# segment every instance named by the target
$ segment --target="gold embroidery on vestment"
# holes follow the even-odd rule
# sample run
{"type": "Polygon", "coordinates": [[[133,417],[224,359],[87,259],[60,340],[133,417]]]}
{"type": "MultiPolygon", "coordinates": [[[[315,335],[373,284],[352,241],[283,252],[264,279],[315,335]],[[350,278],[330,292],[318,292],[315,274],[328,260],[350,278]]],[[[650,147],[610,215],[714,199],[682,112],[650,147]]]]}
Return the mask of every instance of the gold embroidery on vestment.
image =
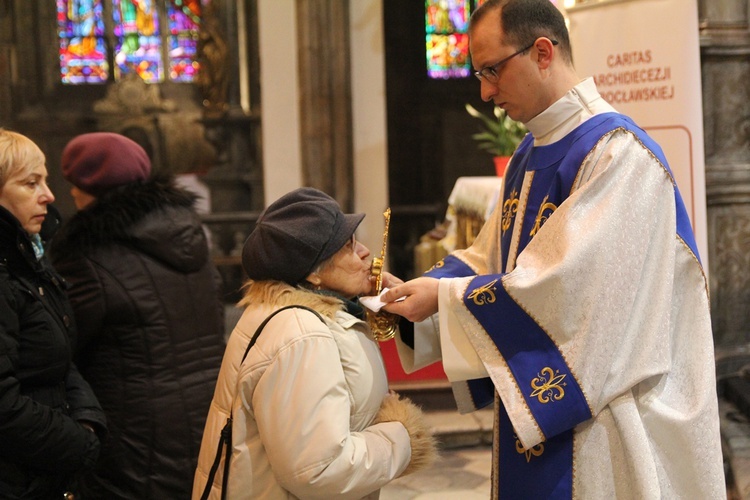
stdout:
{"type": "Polygon", "coordinates": [[[515,445],[516,451],[520,454],[524,454],[526,459],[527,463],[531,460],[532,456],[539,457],[544,453],[544,445],[541,443],[529,449],[525,449],[520,441],[516,435],[513,436],[516,437],[515,445]]]}
{"type": "Polygon", "coordinates": [[[438,269],[444,267],[445,263],[443,259],[442,259],[436,263],[427,270],[430,271],[435,269],[438,269]]]}
{"type": "Polygon", "coordinates": [[[496,289],[494,285],[497,283],[498,279],[496,279],[482,286],[475,289],[469,294],[468,298],[473,300],[475,304],[479,306],[483,305],[487,303],[492,303],[496,301],[496,296],[494,292],[496,289]]]}
{"type": "Polygon", "coordinates": [[[556,210],[557,206],[551,202],[547,202],[549,195],[546,195],[544,199],[536,217],[534,226],[530,233],[531,238],[538,232],[541,227],[546,221],[551,214],[556,210]],[[546,216],[545,211],[550,211],[546,216]]]}
{"type": "Polygon", "coordinates": [[[553,371],[551,367],[544,367],[541,371],[531,382],[531,387],[535,390],[531,392],[530,397],[537,397],[538,401],[544,404],[554,401],[562,400],[565,394],[563,386],[567,385],[563,381],[567,375],[561,374],[557,371],[553,371]]]}
{"type": "Polygon", "coordinates": [[[503,234],[510,228],[517,212],[519,203],[519,198],[517,190],[514,188],[510,195],[510,199],[506,200],[503,205],[501,228],[503,234]]]}

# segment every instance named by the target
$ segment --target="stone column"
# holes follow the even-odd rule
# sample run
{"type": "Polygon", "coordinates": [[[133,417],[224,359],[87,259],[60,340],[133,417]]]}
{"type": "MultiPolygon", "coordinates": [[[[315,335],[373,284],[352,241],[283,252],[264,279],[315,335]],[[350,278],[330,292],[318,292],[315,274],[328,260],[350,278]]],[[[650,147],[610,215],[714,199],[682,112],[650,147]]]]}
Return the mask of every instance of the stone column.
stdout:
{"type": "Polygon", "coordinates": [[[725,375],[748,362],[750,349],[750,84],[750,32],[748,28],[748,0],[699,0],[706,166],[706,180],[709,241],[709,271],[712,317],[719,375],[725,375]]]}
{"type": "Polygon", "coordinates": [[[302,158],[304,184],[321,189],[337,199],[345,211],[353,209],[353,159],[351,98],[349,16],[349,5],[347,1],[335,0],[297,0],[297,21],[299,65],[302,158]]]}
{"type": "Polygon", "coordinates": [[[0,0],[0,126],[9,124],[12,108],[12,96],[13,76],[15,72],[15,46],[14,33],[12,21],[12,6],[9,0],[0,0]]]}

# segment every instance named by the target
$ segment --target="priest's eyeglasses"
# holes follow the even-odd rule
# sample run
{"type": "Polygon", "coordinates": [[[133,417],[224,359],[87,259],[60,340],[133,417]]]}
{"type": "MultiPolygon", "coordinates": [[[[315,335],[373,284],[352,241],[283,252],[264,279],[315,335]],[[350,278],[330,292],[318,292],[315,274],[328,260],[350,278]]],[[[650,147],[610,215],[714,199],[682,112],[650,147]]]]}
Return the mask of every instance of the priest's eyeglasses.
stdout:
{"type": "MultiPolygon", "coordinates": [[[[480,81],[484,80],[493,84],[499,80],[499,69],[509,61],[516,56],[522,54],[532,48],[536,42],[536,39],[531,44],[510,55],[493,65],[485,67],[480,70],[474,72],[474,74],[480,81]]],[[[559,42],[556,40],[550,39],[551,43],[556,46],[559,42]]]]}

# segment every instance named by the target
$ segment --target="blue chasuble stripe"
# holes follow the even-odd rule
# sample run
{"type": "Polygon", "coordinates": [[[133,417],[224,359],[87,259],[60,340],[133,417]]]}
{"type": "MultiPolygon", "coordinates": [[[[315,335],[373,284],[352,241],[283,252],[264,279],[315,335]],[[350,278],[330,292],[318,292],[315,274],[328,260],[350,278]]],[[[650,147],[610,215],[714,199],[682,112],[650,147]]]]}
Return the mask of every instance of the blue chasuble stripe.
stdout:
{"type": "Polygon", "coordinates": [[[504,408],[500,408],[498,433],[500,453],[498,468],[498,497],[502,499],[572,499],[573,481],[573,431],[569,430],[542,443],[528,450],[522,448],[504,408]]]}
{"type": "Polygon", "coordinates": [[[467,380],[467,386],[473,402],[474,408],[477,409],[483,408],[493,403],[495,394],[495,388],[492,380],[488,377],[483,378],[467,380]]]}
{"type": "Polygon", "coordinates": [[[472,280],[464,297],[465,305],[481,324],[497,347],[511,371],[528,407],[547,440],[592,417],[586,398],[558,349],[546,333],[506,292],[502,286],[501,275],[483,275],[472,280]]]}
{"type": "MultiPolygon", "coordinates": [[[[505,210],[520,193],[526,171],[535,171],[534,180],[528,198],[522,229],[518,245],[519,254],[533,237],[531,233],[536,223],[536,218],[550,216],[542,208],[545,203],[551,203],[558,207],[569,196],[579,168],[585,156],[605,134],[619,127],[632,132],[666,169],[673,182],[677,221],[676,233],[689,247],[700,262],[700,257],[689,217],[673,175],[660,146],[628,117],[615,113],[604,113],[591,118],[562,140],[547,146],[533,148],[533,137],[527,136],[522,142],[514,156],[505,179],[503,201],[505,210]]],[[[511,229],[502,232],[501,245],[503,258],[502,269],[506,269],[512,233],[511,229]]],[[[508,218],[515,218],[515,214],[508,211],[508,218]]]]}
{"type": "Polygon", "coordinates": [[[676,211],[676,228],[677,234],[693,252],[697,260],[701,262],[691,222],[686,208],[670,167],[660,146],[649,136],[634,124],[634,130],[632,130],[646,147],[648,148],[667,170],[673,181],[676,211]]]}
{"type": "Polygon", "coordinates": [[[688,245],[698,261],[702,265],[691,223],[682,199],[679,193],[677,186],[675,184],[675,198],[677,210],[677,233],[682,240],[688,245]]]}
{"type": "Polygon", "coordinates": [[[472,276],[476,274],[468,265],[453,255],[448,255],[423,274],[423,276],[435,278],[450,278],[472,276]]]}

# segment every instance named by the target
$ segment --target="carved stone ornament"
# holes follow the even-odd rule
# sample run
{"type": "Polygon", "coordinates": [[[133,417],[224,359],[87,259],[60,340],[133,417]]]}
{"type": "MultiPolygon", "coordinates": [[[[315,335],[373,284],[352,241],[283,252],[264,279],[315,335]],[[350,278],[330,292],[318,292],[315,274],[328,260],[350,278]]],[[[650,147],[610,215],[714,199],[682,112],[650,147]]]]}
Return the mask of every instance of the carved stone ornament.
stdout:
{"type": "Polygon", "coordinates": [[[95,102],[93,108],[96,113],[105,114],[129,114],[140,115],[158,112],[173,112],[178,108],[173,100],[162,99],[157,85],[148,85],[137,73],[128,73],[120,81],[109,86],[105,98],[95,102]]]}

